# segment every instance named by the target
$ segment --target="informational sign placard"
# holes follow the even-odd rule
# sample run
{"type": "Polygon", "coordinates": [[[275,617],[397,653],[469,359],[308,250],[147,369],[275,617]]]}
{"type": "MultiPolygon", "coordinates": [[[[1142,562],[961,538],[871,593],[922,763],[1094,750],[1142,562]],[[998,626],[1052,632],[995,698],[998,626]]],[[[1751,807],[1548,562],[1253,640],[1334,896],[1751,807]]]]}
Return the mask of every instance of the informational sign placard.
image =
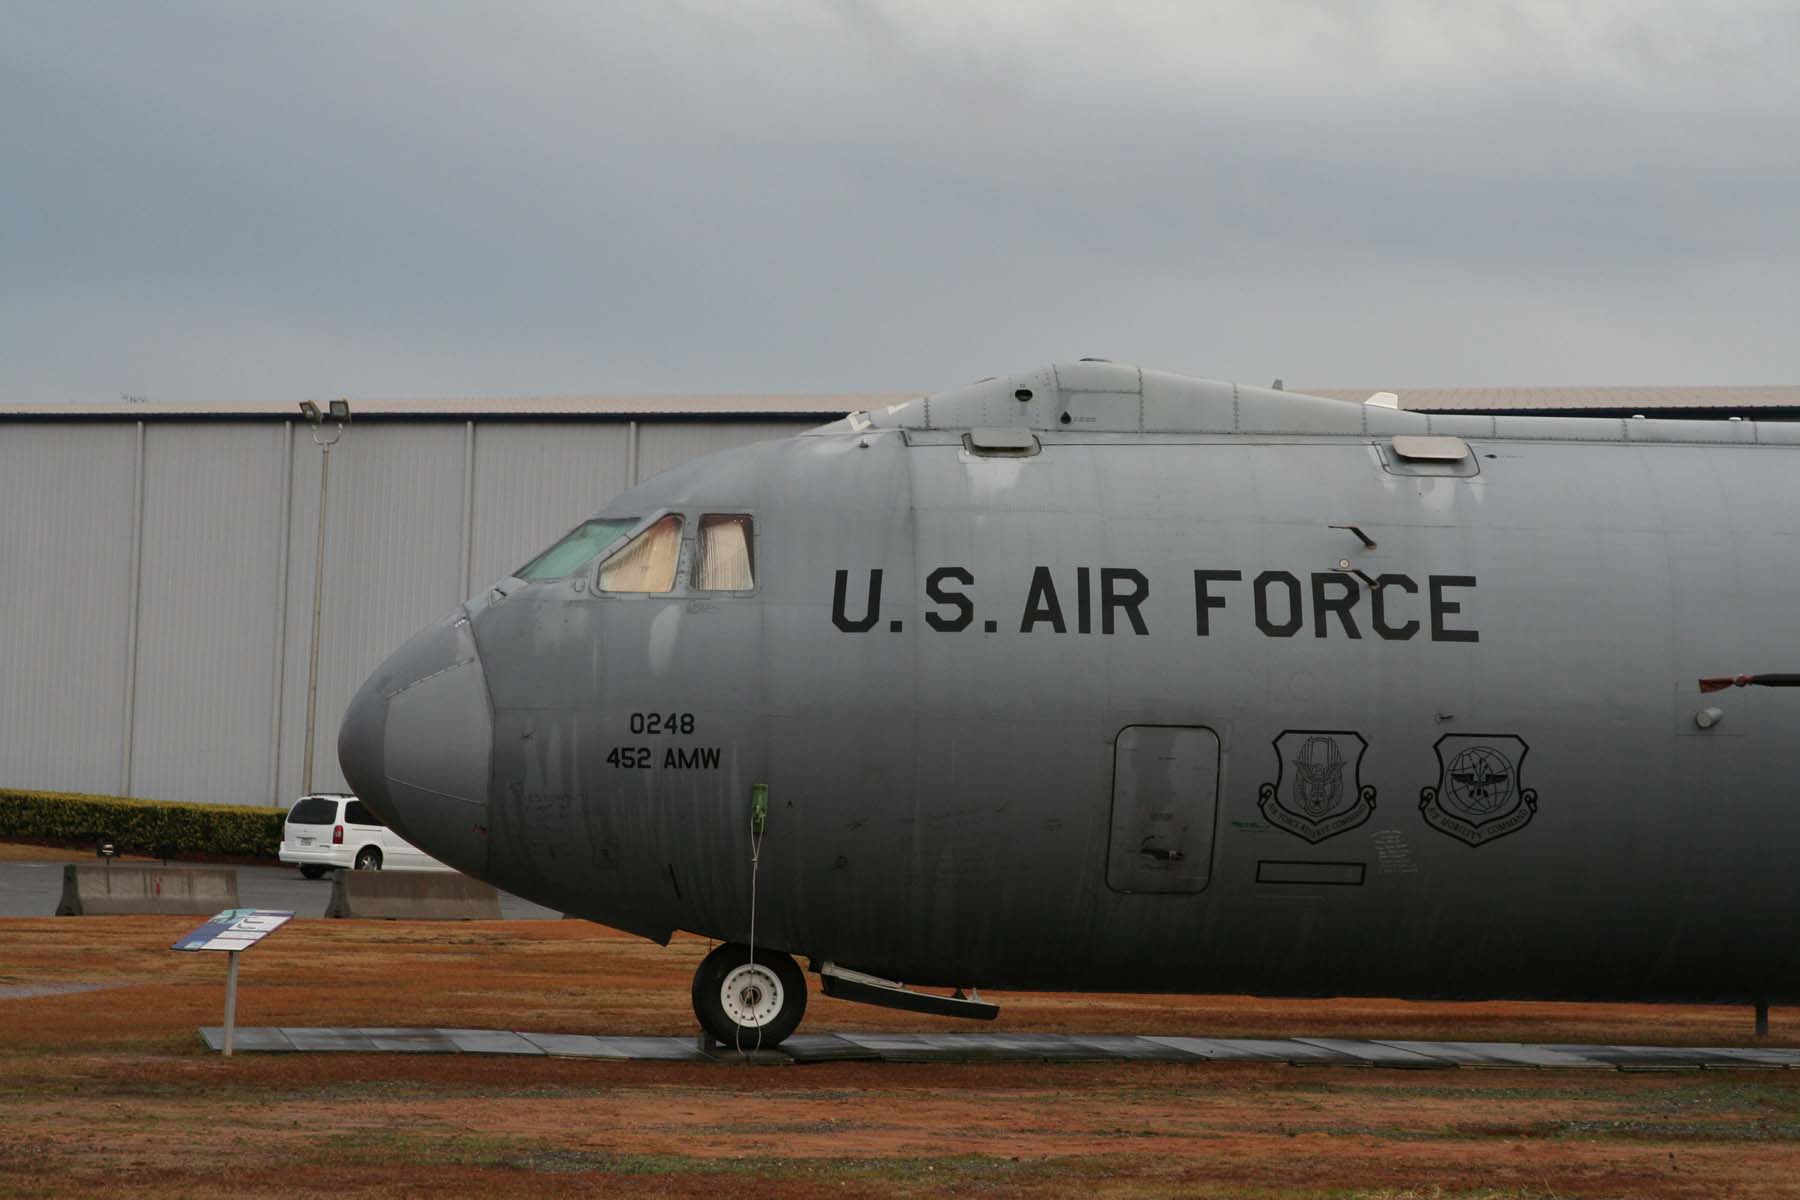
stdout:
{"type": "Polygon", "coordinates": [[[229,909],[216,914],[205,923],[181,937],[171,948],[178,951],[241,951],[249,948],[294,917],[294,913],[290,911],[251,909],[229,909]]]}
{"type": "Polygon", "coordinates": [[[228,951],[228,963],[223,1034],[223,1054],[229,1057],[233,1052],[239,953],[257,944],[296,915],[291,911],[251,909],[229,909],[221,912],[174,943],[171,949],[178,951],[228,951]]]}

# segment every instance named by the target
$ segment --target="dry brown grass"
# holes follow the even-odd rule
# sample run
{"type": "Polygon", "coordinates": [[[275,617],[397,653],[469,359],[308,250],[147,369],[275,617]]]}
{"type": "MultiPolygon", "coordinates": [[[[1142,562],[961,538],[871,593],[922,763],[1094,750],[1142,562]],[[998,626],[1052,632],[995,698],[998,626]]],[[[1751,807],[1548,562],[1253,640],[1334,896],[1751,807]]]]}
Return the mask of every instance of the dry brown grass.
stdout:
{"type": "MultiPolygon", "coordinates": [[[[179,917],[0,920],[0,984],[101,983],[103,991],[0,1002],[0,1196],[65,1196],[110,1189],[165,1196],[493,1194],[822,1195],[1122,1195],[1450,1197],[1800,1195],[1800,1072],[1644,1074],[1518,1071],[1408,1072],[1231,1064],[838,1064],[768,1068],[454,1056],[244,1055],[227,1061],[202,1050],[194,1028],[219,1021],[224,963],[219,955],[173,955],[166,947],[195,921],[179,917]]],[[[422,923],[296,921],[243,959],[240,1021],[247,1025],[426,1025],[607,1033],[689,1034],[688,977],[707,944],[684,938],[666,949],[582,922],[422,923]]],[[[1263,1036],[1315,1035],[1741,1045],[1749,1028],[1747,1011],[1675,1007],[1252,1000],[1244,997],[1003,996],[999,1029],[1263,1036]]],[[[965,1029],[961,1023],[848,1005],[814,995],[805,1029],[965,1029]]],[[[1800,1044],[1778,1011],[1775,1044],[1800,1044]]]]}
{"type": "MultiPolygon", "coordinates": [[[[96,861],[93,846],[72,847],[10,841],[0,841],[0,862],[55,862],[59,863],[96,861]]],[[[118,855],[115,861],[124,862],[149,862],[158,861],[148,856],[135,854],[118,855]]]]}

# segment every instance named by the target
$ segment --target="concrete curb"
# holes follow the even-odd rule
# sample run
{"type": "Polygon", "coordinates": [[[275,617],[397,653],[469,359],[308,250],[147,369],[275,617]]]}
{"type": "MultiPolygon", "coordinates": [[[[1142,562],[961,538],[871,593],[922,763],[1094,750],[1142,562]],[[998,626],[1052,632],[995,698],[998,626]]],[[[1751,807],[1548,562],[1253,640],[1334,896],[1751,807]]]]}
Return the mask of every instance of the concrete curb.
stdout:
{"type": "Polygon", "coordinates": [[[56,916],[118,915],[212,915],[222,910],[239,907],[237,872],[235,868],[173,868],[157,866],[65,864],[63,871],[63,889],[56,916]]]}
{"type": "Polygon", "coordinates": [[[330,918],[432,920],[502,920],[498,892],[490,885],[460,874],[338,870],[333,872],[332,896],[323,916],[330,918]]]}

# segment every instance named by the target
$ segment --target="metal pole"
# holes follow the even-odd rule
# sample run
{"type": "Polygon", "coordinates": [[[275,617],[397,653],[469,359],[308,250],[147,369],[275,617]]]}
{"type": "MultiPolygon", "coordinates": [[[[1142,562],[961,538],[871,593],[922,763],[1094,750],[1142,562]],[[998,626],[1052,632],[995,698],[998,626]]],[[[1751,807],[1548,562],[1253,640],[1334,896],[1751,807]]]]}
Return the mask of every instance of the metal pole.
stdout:
{"type": "Polygon", "coordinates": [[[275,589],[276,614],[272,658],[272,678],[269,789],[269,803],[273,806],[282,805],[281,766],[285,701],[285,677],[289,599],[288,595],[292,546],[291,516],[294,475],[294,429],[292,421],[283,422],[283,479],[279,507],[279,546],[276,564],[275,589]]]}
{"type": "Polygon", "coordinates": [[[473,420],[465,424],[465,453],[463,487],[464,505],[464,521],[460,573],[455,594],[451,599],[452,604],[459,604],[470,596],[472,589],[472,577],[475,507],[476,428],[473,420]]]}
{"type": "Polygon", "coordinates": [[[125,680],[123,702],[119,795],[130,796],[132,789],[132,762],[134,746],[135,706],[139,652],[138,648],[142,585],[142,551],[146,486],[146,430],[144,421],[137,421],[136,429],[134,479],[132,499],[132,530],[125,680]]]}
{"type": "Polygon", "coordinates": [[[228,1057],[233,1054],[234,1034],[236,1007],[239,951],[228,951],[228,964],[223,1035],[223,1055],[228,1057]]]}
{"type": "Polygon", "coordinates": [[[1760,1038],[1768,1037],[1769,1028],[1769,1000],[1760,998],[1755,1001],[1755,1037],[1760,1038]]]}
{"type": "Polygon", "coordinates": [[[322,602],[322,592],[328,487],[330,443],[323,443],[318,520],[314,572],[314,581],[305,730],[303,749],[303,768],[302,793],[310,795],[313,791],[314,741],[319,642],[322,602]]]}

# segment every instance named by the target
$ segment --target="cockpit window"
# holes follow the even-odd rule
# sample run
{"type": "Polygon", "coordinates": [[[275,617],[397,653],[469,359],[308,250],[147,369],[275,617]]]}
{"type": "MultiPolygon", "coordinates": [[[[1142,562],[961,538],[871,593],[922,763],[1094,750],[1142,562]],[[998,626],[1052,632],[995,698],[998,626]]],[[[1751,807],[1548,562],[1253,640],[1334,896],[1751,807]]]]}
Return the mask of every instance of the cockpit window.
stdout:
{"type": "Polygon", "coordinates": [[[527,565],[515,572],[517,578],[527,581],[550,580],[564,578],[614,544],[625,533],[637,524],[638,518],[589,520],[575,529],[527,565]]]}
{"type": "Polygon", "coordinates": [[[598,574],[600,590],[611,592],[663,593],[672,591],[680,556],[682,517],[670,513],[646,529],[603,563],[598,574]]]}
{"type": "Polygon", "coordinates": [[[692,587],[697,591],[746,591],[754,588],[752,522],[748,515],[729,515],[708,514],[701,517],[692,587]]]}

